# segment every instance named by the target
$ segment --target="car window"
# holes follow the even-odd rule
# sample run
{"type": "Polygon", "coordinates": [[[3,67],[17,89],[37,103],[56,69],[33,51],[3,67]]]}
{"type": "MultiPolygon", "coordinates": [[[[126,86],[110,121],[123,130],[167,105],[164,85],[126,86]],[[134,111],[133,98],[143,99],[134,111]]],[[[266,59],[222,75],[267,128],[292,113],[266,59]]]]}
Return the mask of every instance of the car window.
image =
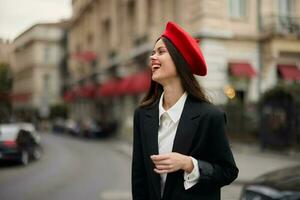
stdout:
{"type": "Polygon", "coordinates": [[[17,126],[9,125],[5,126],[0,126],[0,141],[11,140],[15,140],[17,137],[19,129],[17,126]]]}

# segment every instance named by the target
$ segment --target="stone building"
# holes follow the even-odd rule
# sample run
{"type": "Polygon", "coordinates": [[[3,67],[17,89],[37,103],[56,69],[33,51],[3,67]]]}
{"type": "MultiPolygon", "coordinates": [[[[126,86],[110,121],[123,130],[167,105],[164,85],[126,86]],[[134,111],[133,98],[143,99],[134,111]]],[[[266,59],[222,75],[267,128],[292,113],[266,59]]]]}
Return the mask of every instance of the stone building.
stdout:
{"type": "Polygon", "coordinates": [[[109,119],[119,121],[120,133],[127,133],[132,127],[132,118],[134,109],[148,87],[146,83],[148,78],[145,74],[148,68],[148,58],[155,41],[160,35],[164,29],[167,21],[175,21],[195,37],[200,39],[200,45],[208,65],[208,75],[204,77],[197,77],[214,103],[220,105],[226,104],[232,97],[243,103],[257,102],[261,92],[275,85],[280,79],[285,82],[298,81],[299,78],[290,77],[286,71],[293,70],[299,73],[300,44],[299,37],[300,32],[299,28],[300,24],[296,14],[300,12],[300,2],[295,0],[153,0],[72,0],[73,14],[68,36],[69,65],[69,74],[64,97],[71,105],[71,117],[75,119],[92,118],[99,120],[109,119]],[[131,89],[137,86],[141,87],[137,90],[131,89]]]}
{"type": "Polygon", "coordinates": [[[60,76],[60,71],[63,66],[63,60],[66,54],[64,44],[64,40],[66,40],[66,22],[61,22],[57,23],[46,23],[36,24],[26,30],[13,40],[15,63],[12,67],[13,73],[13,92],[12,96],[13,106],[16,113],[22,112],[28,118],[31,120],[35,117],[49,117],[49,106],[62,102],[61,95],[61,80],[64,78],[60,76]]]}

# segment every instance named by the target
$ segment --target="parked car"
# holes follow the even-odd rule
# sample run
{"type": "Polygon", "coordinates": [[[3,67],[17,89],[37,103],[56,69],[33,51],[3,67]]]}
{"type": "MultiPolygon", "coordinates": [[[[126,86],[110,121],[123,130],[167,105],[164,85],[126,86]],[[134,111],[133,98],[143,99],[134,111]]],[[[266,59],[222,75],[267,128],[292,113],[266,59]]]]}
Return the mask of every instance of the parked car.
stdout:
{"type": "Polygon", "coordinates": [[[274,171],[263,175],[257,178],[252,182],[244,186],[241,195],[240,200],[300,200],[300,166],[296,166],[278,170],[274,171]]]}
{"type": "Polygon", "coordinates": [[[78,136],[79,134],[79,127],[77,123],[72,119],[67,119],[65,122],[65,133],[67,133],[74,136],[78,136]]]}
{"type": "Polygon", "coordinates": [[[36,160],[40,158],[42,153],[41,143],[41,139],[39,135],[36,131],[33,125],[29,123],[12,123],[10,124],[0,124],[0,160],[9,160],[16,161],[24,165],[28,164],[30,160],[36,160]]]}
{"type": "Polygon", "coordinates": [[[61,118],[56,118],[52,123],[52,131],[55,133],[60,133],[60,134],[64,133],[65,129],[65,120],[61,118]]]}

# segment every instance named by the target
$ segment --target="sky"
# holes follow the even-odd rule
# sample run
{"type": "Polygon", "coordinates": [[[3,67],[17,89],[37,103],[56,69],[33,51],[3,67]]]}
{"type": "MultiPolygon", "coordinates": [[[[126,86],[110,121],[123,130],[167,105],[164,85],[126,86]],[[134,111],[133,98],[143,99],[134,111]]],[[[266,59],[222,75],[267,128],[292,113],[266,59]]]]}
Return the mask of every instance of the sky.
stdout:
{"type": "Polygon", "coordinates": [[[37,23],[59,22],[62,19],[66,19],[71,17],[71,0],[0,0],[0,38],[5,40],[9,39],[11,41],[28,28],[37,23]]]}

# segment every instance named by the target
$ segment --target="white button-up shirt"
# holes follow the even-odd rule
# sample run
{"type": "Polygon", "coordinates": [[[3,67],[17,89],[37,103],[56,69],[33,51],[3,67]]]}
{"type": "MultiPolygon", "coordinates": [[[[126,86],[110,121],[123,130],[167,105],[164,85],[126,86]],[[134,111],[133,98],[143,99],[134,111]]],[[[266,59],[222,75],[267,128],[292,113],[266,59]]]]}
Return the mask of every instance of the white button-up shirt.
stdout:
{"type": "MultiPolygon", "coordinates": [[[[187,96],[186,91],[175,104],[170,108],[166,111],[163,107],[163,100],[164,92],[161,96],[159,103],[159,121],[158,140],[159,154],[171,153],[172,152],[174,140],[178,126],[179,122],[184,106],[187,96]]],[[[188,174],[189,173],[184,172],[184,185],[185,189],[189,189],[191,187],[196,184],[200,176],[197,160],[191,157],[193,162],[194,167],[192,172],[188,174]]],[[[163,193],[166,180],[167,174],[161,174],[161,191],[163,195],[163,193]]]]}

